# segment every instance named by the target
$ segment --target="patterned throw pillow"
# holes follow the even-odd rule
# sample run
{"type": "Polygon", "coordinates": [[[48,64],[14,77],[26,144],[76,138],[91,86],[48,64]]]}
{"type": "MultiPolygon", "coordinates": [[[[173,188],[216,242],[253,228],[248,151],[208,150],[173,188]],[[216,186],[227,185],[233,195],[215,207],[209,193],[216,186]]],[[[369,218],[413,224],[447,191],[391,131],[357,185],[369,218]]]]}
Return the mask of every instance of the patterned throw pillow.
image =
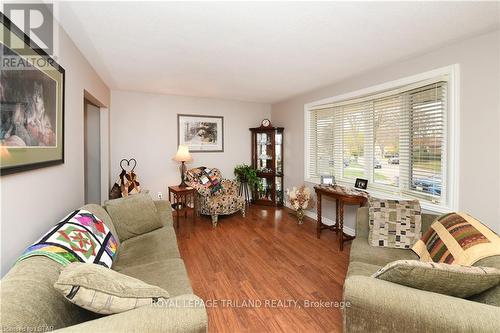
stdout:
{"type": "Polygon", "coordinates": [[[220,192],[222,189],[222,185],[220,181],[220,175],[217,169],[201,168],[202,172],[198,179],[199,183],[203,185],[209,189],[213,194],[220,192]]]}
{"type": "Polygon", "coordinates": [[[421,237],[421,209],[418,201],[386,200],[371,198],[369,200],[369,243],[373,246],[397,248],[410,249],[415,242],[421,237]]]}
{"type": "Polygon", "coordinates": [[[463,213],[450,213],[440,217],[433,223],[429,229],[413,247],[412,250],[419,256],[421,261],[430,261],[442,263],[455,264],[470,266],[479,260],[483,258],[496,255],[500,255],[500,240],[499,236],[471,216],[463,213]]]}
{"type": "Polygon", "coordinates": [[[500,283],[500,270],[488,267],[469,267],[465,266],[423,262],[416,260],[400,260],[389,263],[371,276],[379,279],[422,290],[463,298],[469,297],[477,294],[496,286],[500,283]]]}
{"type": "Polygon", "coordinates": [[[98,265],[92,264],[73,263],[63,269],[54,287],[67,299],[71,302],[92,312],[103,314],[108,314],[119,313],[143,306],[150,305],[156,302],[160,299],[165,299],[169,298],[168,292],[161,288],[156,286],[150,285],[144,282],[98,265]]]}

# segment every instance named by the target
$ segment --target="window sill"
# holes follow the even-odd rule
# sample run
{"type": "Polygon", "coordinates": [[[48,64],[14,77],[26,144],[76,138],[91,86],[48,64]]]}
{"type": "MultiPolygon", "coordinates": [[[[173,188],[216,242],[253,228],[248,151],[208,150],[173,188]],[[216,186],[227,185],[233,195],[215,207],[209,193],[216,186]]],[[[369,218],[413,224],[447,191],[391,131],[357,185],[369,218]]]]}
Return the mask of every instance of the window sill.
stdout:
{"type": "MultiPolygon", "coordinates": [[[[378,198],[396,200],[419,200],[422,209],[425,213],[436,214],[442,215],[448,213],[456,211],[450,207],[435,204],[416,198],[406,196],[402,196],[375,189],[368,187],[366,191],[372,196],[378,198]]],[[[311,178],[303,180],[307,183],[315,185],[319,185],[320,183],[319,179],[311,178]]],[[[350,183],[343,181],[337,181],[337,184],[344,186],[349,186],[354,187],[352,183],[350,183]]]]}

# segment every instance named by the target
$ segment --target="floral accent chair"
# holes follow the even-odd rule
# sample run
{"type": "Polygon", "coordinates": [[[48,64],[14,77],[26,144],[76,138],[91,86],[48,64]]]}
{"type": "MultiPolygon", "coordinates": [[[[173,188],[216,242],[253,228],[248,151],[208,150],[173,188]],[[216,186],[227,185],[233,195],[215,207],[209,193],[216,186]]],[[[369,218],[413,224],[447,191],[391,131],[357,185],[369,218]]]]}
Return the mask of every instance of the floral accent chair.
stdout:
{"type": "Polygon", "coordinates": [[[219,169],[215,168],[198,167],[186,171],[186,180],[190,186],[196,189],[198,193],[198,206],[199,212],[203,215],[211,215],[213,227],[217,227],[218,215],[229,215],[241,211],[243,217],[245,217],[245,199],[238,194],[238,182],[227,179],[223,179],[219,169]]]}

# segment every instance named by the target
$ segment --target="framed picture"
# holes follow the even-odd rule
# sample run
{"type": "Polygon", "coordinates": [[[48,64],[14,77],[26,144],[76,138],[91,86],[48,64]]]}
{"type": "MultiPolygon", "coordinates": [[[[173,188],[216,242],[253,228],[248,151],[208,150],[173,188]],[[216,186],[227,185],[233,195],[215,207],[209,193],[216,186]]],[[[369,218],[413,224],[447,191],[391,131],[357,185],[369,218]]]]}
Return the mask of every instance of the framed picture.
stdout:
{"type": "Polygon", "coordinates": [[[189,148],[190,152],[224,152],[224,122],[222,116],[191,115],[187,114],[178,114],[178,144],[187,145],[189,148]]]}
{"type": "Polygon", "coordinates": [[[4,15],[0,13],[0,53],[2,61],[1,65],[0,84],[0,174],[4,175],[64,163],[64,95],[65,71],[47,54],[42,50],[4,15]]]}
{"type": "Polygon", "coordinates": [[[367,189],[368,180],[359,178],[356,178],[355,183],[355,188],[365,190],[367,189]]]}
{"type": "Polygon", "coordinates": [[[321,184],[324,185],[334,185],[336,184],[335,180],[335,176],[323,176],[322,174],[321,179],[321,184]]]}

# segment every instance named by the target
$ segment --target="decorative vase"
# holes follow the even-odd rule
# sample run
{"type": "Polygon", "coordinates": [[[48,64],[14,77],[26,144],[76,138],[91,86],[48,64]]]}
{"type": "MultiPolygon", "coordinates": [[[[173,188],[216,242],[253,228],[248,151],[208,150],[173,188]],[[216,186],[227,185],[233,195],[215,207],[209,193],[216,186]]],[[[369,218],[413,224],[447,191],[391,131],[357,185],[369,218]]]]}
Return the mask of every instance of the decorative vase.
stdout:
{"type": "Polygon", "coordinates": [[[303,224],[303,219],[305,214],[303,209],[301,208],[299,208],[296,212],[298,220],[298,224],[303,224]]]}

